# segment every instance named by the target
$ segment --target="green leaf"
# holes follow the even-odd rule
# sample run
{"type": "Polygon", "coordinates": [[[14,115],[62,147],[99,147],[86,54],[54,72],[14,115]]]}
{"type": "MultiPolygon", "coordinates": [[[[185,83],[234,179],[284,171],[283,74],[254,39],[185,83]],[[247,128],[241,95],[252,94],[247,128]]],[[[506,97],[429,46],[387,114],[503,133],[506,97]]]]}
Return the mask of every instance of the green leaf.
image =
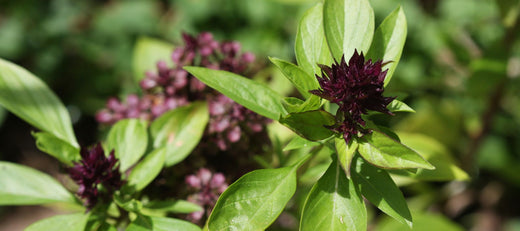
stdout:
{"type": "Polygon", "coordinates": [[[160,40],[148,37],[139,37],[134,48],[132,61],[135,80],[139,81],[144,77],[146,71],[156,71],[156,65],[158,61],[165,61],[169,65],[173,65],[171,58],[172,51],[174,50],[174,46],[167,42],[160,40]]]}
{"type": "Polygon", "coordinates": [[[281,102],[282,98],[279,94],[264,85],[236,74],[230,72],[210,69],[199,67],[185,67],[183,68],[192,74],[204,83],[220,92],[245,107],[261,115],[277,121],[283,115],[287,114],[281,102]]]}
{"type": "Polygon", "coordinates": [[[154,148],[166,148],[166,157],[165,166],[171,166],[185,159],[193,150],[197,145],[201,139],[209,119],[209,114],[207,104],[203,102],[195,102],[188,105],[177,108],[162,115],[153,122],[150,128],[154,143],[154,148]]]}
{"type": "Polygon", "coordinates": [[[362,195],[382,211],[400,222],[407,225],[411,228],[412,226],[412,218],[404,197],[400,190],[386,171],[373,166],[367,163],[361,158],[356,158],[355,170],[352,173],[352,179],[354,182],[360,189],[362,195]]]}
{"type": "Polygon", "coordinates": [[[66,108],[53,92],[45,84],[45,83],[28,71],[10,62],[0,59],[0,104],[8,110],[36,128],[43,130],[68,143],[74,147],[79,148],[72,127],[71,120],[66,108]]]}
{"type": "Polygon", "coordinates": [[[428,162],[416,152],[408,147],[391,138],[385,134],[374,129],[371,134],[368,134],[359,139],[359,146],[358,150],[361,156],[370,163],[382,168],[395,169],[414,168],[435,169],[435,167],[428,162]]]}
{"type": "Polygon", "coordinates": [[[48,154],[54,157],[63,163],[69,166],[73,166],[73,162],[78,162],[81,158],[79,153],[79,149],[73,146],[67,142],[60,139],[50,133],[46,132],[33,132],[32,134],[36,141],[36,145],[39,150],[48,154]]]}
{"type": "Polygon", "coordinates": [[[311,96],[304,101],[303,101],[297,98],[291,97],[286,97],[282,102],[283,105],[286,110],[290,113],[296,113],[300,112],[317,110],[322,106],[321,102],[322,102],[320,97],[315,95],[309,95],[311,96]]]}
{"type": "Polygon", "coordinates": [[[407,31],[407,24],[405,14],[401,7],[399,7],[387,16],[375,32],[373,41],[369,51],[366,57],[375,60],[383,60],[383,62],[389,62],[383,67],[388,68],[385,80],[385,86],[388,84],[400,59],[406,39],[407,31]]]}
{"type": "Polygon", "coordinates": [[[128,185],[134,189],[134,190],[139,191],[145,188],[148,184],[152,182],[156,176],[160,173],[164,165],[166,153],[166,148],[159,148],[161,149],[156,149],[150,153],[140,162],[132,169],[132,171],[128,177],[128,185]]]}
{"type": "Polygon", "coordinates": [[[144,121],[140,121],[139,119],[125,119],[119,121],[111,128],[106,141],[105,146],[106,154],[114,150],[115,152],[115,156],[119,158],[120,162],[120,169],[123,173],[125,171],[139,160],[145,152],[146,150],[148,140],[147,127],[144,121]]]}
{"type": "Polygon", "coordinates": [[[326,41],[323,26],[323,6],[322,2],[317,4],[306,12],[300,21],[299,24],[295,41],[295,54],[299,66],[312,77],[316,74],[321,74],[321,70],[317,64],[331,65],[332,61],[332,57],[326,41]]]}
{"type": "Polygon", "coordinates": [[[307,98],[311,95],[310,90],[314,90],[319,88],[319,84],[317,80],[314,76],[307,73],[299,67],[289,62],[276,58],[269,57],[270,61],[277,66],[286,77],[290,80],[300,93],[303,97],[307,98]]]}
{"type": "MultiPolygon", "coordinates": [[[[422,213],[415,212],[417,213],[413,213],[414,220],[413,231],[438,231],[440,230],[445,231],[461,231],[465,230],[464,228],[449,219],[448,218],[438,214],[422,213]]],[[[410,230],[410,228],[405,224],[400,223],[392,219],[386,219],[378,224],[375,230],[378,231],[397,231],[410,230]]]]}
{"type": "Polygon", "coordinates": [[[337,160],[333,160],[328,169],[325,173],[312,188],[305,202],[300,223],[300,231],[313,230],[328,230],[333,231],[338,230],[344,230],[367,231],[367,212],[362,198],[352,181],[347,179],[337,160]]]}
{"type": "Polygon", "coordinates": [[[143,206],[148,210],[163,211],[175,213],[191,213],[204,210],[203,209],[203,208],[196,204],[183,200],[167,200],[163,201],[153,201],[148,203],[143,206]]]}
{"type": "Polygon", "coordinates": [[[442,181],[459,180],[468,180],[469,178],[468,174],[458,167],[456,162],[444,145],[432,138],[421,134],[405,133],[399,133],[402,143],[421,153],[424,158],[435,166],[435,170],[418,169],[415,174],[407,171],[391,171],[394,173],[411,177],[420,180],[442,181]]]}
{"type": "Polygon", "coordinates": [[[308,140],[315,141],[326,139],[334,135],[334,132],[324,126],[331,126],[335,124],[335,117],[329,113],[325,111],[321,110],[316,110],[314,111],[310,111],[298,113],[292,113],[281,119],[280,118],[280,123],[294,131],[294,132],[308,140]]]}
{"type": "Polygon", "coordinates": [[[355,156],[358,146],[358,142],[354,139],[350,140],[348,146],[346,143],[344,138],[342,137],[336,137],[335,140],[335,145],[338,157],[339,162],[341,166],[346,174],[347,178],[351,179],[350,178],[351,174],[351,166],[354,155],[355,156]]]}
{"type": "Polygon", "coordinates": [[[301,137],[302,136],[295,136],[283,149],[283,151],[286,151],[298,149],[306,147],[314,147],[319,145],[322,143],[310,141],[301,137]]]}
{"type": "Polygon", "coordinates": [[[275,169],[265,169],[257,170],[247,173],[231,185],[219,198],[209,218],[208,226],[210,231],[233,230],[265,230],[279,215],[283,210],[286,204],[296,191],[296,170],[309,156],[308,154],[305,158],[293,166],[275,169]]]}
{"type": "Polygon", "coordinates": [[[64,187],[53,178],[46,174],[31,168],[22,165],[0,161],[0,205],[34,205],[58,202],[75,203],[75,199],[73,195],[67,191],[64,187]]]}
{"type": "Polygon", "coordinates": [[[325,0],[323,12],[323,20],[325,36],[329,47],[334,58],[339,62],[344,54],[346,59],[349,60],[356,48],[358,52],[363,52],[366,54],[371,44],[374,32],[374,12],[368,0],[325,0]]]}
{"type": "Polygon", "coordinates": [[[403,102],[395,99],[386,107],[392,112],[410,112],[415,113],[415,110],[414,110],[406,104],[403,102]]]}
{"type": "Polygon", "coordinates": [[[116,192],[113,196],[114,202],[121,208],[129,212],[140,213],[143,207],[141,202],[133,198],[131,198],[127,195],[121,195],[121,193],[120,192],[116,192]]]}
{"type": "Polygon", "coordinates": [[[165,217],[160,217],[144,216],[140,215],[127,227],[126,231],[200,231],[201,229],[197,226],[189,222],[183,220],[165,217]]]}
{"type": "Polygon", "coordinates": [[[83,231],[86,225],[90,214],[80,213],[73,214],[59,215],[40,220],[32,224],[25,229],[25,231],[40,231],[44,230],[63,231],[83,231]]]}

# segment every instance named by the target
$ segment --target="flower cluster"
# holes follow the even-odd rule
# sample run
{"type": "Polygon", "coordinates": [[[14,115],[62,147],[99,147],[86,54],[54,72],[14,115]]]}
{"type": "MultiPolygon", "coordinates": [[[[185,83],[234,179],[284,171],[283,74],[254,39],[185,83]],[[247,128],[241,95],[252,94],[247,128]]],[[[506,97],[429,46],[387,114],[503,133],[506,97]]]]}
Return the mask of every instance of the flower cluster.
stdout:
{"type": "Polygon", "coordinates": [[[337,61],[330,66],[320,65],[322,72],[322,77],[316,76],[321,88],[310,92],[339,105],[337,116],[342,122],[330,128],[342,134],[347,143],[360,132],[365,133],[369,132],[362,127],[366,125],[362,117],[369,110],[376,111],[392,115],[392,114],[387,108],[388,104],[396,97],[384,97],[382,94],[387,70],[383,71],[381,66],[385,65],[380,61],[373,63],[372,60],[365,61],[363,53],[359,54],[356,50],[347,65],[343,56],[339,64],[337,61]]]}
{"type": "Polygon", "coordinates": [[[196,192],[188,197],[188,201],[195,203],[203,207],[202,211],[195,212],[188,215],[189,220],[196,223],[202,220],[205,216],[209,216],[220,194],[226,190],[228,186],[226,182],[225,176],[221,173],[212,173],[209,169],[202,168],[194,175],[190,175],[186,177],[185,181],[189,188],[196,191],[196,192]]]}
{"type": "Polygon", "coordinates": [[[75,164],[74,166],[68,169],[69,175],[79,186],[77,194],[83,199],[85,199],[85,205],[89,210],[93,208],[100,198],[109,198],[113,192],[117,190],[122,186],[124,182],[121,178],[121,175],[119,171],[119,165],[116,165],[118,160],[114,157],[114,152],[113,150],[107,158],[102,147],[99,143],[90,149],[82,148],[80,152],[82,158],[80,162],[75,164]],[[101,184],[104,188],[100,188],[101,184]]]}
{"type": "Polygon", "coordinates": [[[210,108],[210,125],[207,133],[215,140],[221,150],[226,150],[230,144],[238,142],[244,131],[255,133],[263,130],[268,121],[212,89],[208,87],[183,69],[184,66],[199,66],[233,72],[241,75],[248,76],[255,58],[253,54],[248,52],[242,53],[240,44],[236,42],[216,42],[210,33],[205,32],[195,37],[183,34],[184,46],[176,47],[171,56],[173,67],[168,66],[164,61],[157,62],[157,72],[148,71],[145,78],[139,83],[144,95],[140,98],[136,95],[128,95],[125,103],[115,98],[109,99],[105,109],[100,110],[96,116],[97,121],[104,124],[112,124],[124,118],[141,118],[151,121],[167,111],[197,100],[207,100],[210,108]]]}

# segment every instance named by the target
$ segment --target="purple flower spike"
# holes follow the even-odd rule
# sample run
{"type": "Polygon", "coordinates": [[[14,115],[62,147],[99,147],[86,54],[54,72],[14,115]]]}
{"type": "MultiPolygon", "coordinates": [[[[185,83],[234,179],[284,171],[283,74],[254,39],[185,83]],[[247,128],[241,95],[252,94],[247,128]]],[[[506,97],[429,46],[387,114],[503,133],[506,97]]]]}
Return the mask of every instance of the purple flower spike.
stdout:
{"type": "Polygon", "coordinates": [[[113,150],[107,158],[102,147],[98,142],[93,148],[89,149],[82,148],[80,152],[82,159],[72,167],[68,169],[69,174],[72,180],[73,180],[80,186],[77,193],[82,199],[86,199],[84,203],[88,210],[92,209],[97,203],[99,198],[103,199],[110,198],[113,192],[119,189],[125,182],[121,179],[121,175],[119,171],[119,165],[116,165],[118,160],[114,157],[114,152],[113,150]],[[102,191],[100,191],[99,185],[103,186],[102,191]]]}
{"type": "Polygon", "coordinates": [[[195,175],[190,175],[186,177],[186,182],[189,188],[195,190],[195,193],[189,196],[188,197],[188,201],[195,203],[199,205],[205,209],[203,211],[195,212],[188,215],[188,219],[193,222],[197,223],[201,221],[204,216],[209,216],[219,196],[226,190],[228,186],[226,182],[225,176],[221,173],[213,173],[209,170],[205,168],[201,168],[195,175]]]}
{"type": "Polygon", "coordinates": [[[342,134],[347,143],[360,132],[365,133],[369,132],[361,127],[365,125],[362,115],[367,113],[368,110],[376,111],[388,114],[393,115],[387,108],[388,104],[396,97],[384,97],[382,93],[387,70],[382,71],[383,62],[379,61],[372,63],[372,60],[365,61],[363,53],[359,54],[356,49],[353,55],[347,64],[343,55],[340,63],[336,62],[330,66],[320,65],[322,72],[322,76],[316,76],[320,85],[321,89],[311,90],[310,93],[317,95],[339,105],[338,114],[344,122],[330,128],[333,130],[342,134]]]}

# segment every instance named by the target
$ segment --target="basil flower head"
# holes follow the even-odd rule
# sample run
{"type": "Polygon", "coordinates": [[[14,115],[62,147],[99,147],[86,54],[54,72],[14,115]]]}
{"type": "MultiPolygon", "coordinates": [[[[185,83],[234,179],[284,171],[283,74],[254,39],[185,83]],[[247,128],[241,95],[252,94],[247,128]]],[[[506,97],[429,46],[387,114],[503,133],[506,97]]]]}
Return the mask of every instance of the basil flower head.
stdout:
{"type": "Polygon", "coordinates": [[[121,175],[119,171],[119,165],[116,165],[118,160],[114,157],[114,152],[113,150],[107,158],[102,147],[99,143],[90,149],[82,148],[80,152],[82,158],[79,163],[75,163],[73,167],[68,169],[70,177],[79,185],[79,188],[77,194],[80,198],[85,199],[84,203],[88,210],[92,209],[97,203],[99,199],[103,199],[110,198],[113,192],[118,189],[123,185],[124,181],[121,180],[121,175]]]}
{"type": "Polygon", "coordinates": [[[362,127],[366,124],[361,116],[371,110],[393,115],[387,108],[388,104],[396,97],[383,97],[384,82],[387,72],[382,70],[383,65],[382,61],[377,61],[373,63],[372,60],[365,61],[363,53],[358,53],[356,49],[353,55],[347,65],[344,55],[341,59],[340,63],[334,62],[331,67],[324,65],[319,65],[322,72],[321,77],[316,75],[318,81],[321,89],[312,90],[309,92],[335,103],[339,106],[336,117],[341,122],[329,128],[332,130],[342,134],[347,143],[360,132],[364,134],[369,132],[362,127]]]}

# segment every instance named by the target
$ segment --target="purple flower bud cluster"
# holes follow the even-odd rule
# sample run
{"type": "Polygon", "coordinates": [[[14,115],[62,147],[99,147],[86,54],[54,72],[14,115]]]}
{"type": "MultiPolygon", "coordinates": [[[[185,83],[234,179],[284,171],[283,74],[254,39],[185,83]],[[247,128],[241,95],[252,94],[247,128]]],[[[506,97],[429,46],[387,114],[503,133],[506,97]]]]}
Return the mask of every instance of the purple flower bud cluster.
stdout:
{"type": "Polygon", "coordinates": [[[158,61],[156,72],[150,71],[146,72],[146,77],[139,83],[144,95],[140,98],[136,95],[129,95],[124,103],[115,98],[109,99],[105,109],[100,110],[96,116],[97,121],[103,124],[112,124],[124,118],[139,118],[151,121],[167,111],[197,100],[208,100],[210,115],[209,129],[207,133],[216,143],[220,150],[227,150],[231,144],[239,141],[245,132],[256,133],[264,130],[265,126],[269,121],[254,113],[212,89],[184,70],[183,66],[200,66],[214,69],[230,71],[241,75],[248,76],[256,56],[249,52],[241,53],[241,45],[237,42],[216,42],[211,33],[205,32],[195,37],[183,33],[184,46],[177,47],[170,56],[174,66],[170,67],[165,61],[158,61]]]}
{"type": "Polygon", "coordinates": [[[382,70],[383,63],[380,61],[373,63],[372,60],[365,61],[363,53],[359,54],[356,50],[347,65],[344,55],[339,64],[337,61],[330,66],[320,65],[322,72],[322,76],[315,75],[320,85],[321,89],[311,90],[310,92],[339,105],[338,114],[343,121],[339,124],[335,125],[331,129],[342,134],[347,144],[352,138],[357,137],[358,132],[365,133],[370,132],[363,128],[365,122],[362,117],[369,110],[376,111],[388,114],[393,115],[387,108],[388,104],[396,98],[394,97],[383,97],[384,86],[384,82],[387,72],[382,70]]]}
{"type": "Polygon", "coordinates": [[[85,205],[89,210],[93,208],[100,198],[107,198],[111,197],[112,193],[120,188],[124,184],[119,171],[119,165],[116,165],[118,161],[114,156],[114,152],[113,150],[107,158],[102,147],[99,143],[90,149],[82,148],[80,152],[82,159],[72,167],[68,169],[69,175],[79,186],[77,194],[83,199],[85,199],[85,205]],[[103,185],[103,189],[100,189],[99,185],[103,185]]]}
{"type": "Polygon", "coordinates": [[[188,197],[188,201],[200,205],[204,209],[201,211],[195,212],[188,215],[188,220],[193,222],[198,223],[203,220],[204,216],[209,216],[219,196],[227,189],[228,185],[226,182],[225,176],[221,173],[213,173],[209,170],[205,168],[201,168],[195,175],[188,175],[185,180],[186,184],[187,184],[189,189],[196,191],[188,197]]]}

